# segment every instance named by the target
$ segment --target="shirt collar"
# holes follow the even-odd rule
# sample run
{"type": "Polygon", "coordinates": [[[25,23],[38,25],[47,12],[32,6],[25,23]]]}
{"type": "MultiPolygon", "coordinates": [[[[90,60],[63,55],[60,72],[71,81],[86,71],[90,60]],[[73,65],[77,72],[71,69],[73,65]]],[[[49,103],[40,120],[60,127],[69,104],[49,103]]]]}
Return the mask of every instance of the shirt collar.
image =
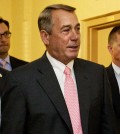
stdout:
{"type": "Polygon", "coordinates": [[[120,67],[119,67],[112,62],[112,66],[116,74],[120,75],[120,67]]]}
{"type": "Polygon", "coordinates": [[[70,68],[72,71],[73,69],[74,60],[71,61],[66,65],[52,57],[47,51],[46,54],[46,55],[53,67],[58,69],[63,72],[64,72],[66,66],[70,68]]]}
{"type": "MultiPolygon", "coordinates": [[[[10,63],[10,56],[9,55],[4,59],[9,65],[10,63]]],[[[4,60],[0,58],[0,62],[2,60],[4,60]]]]}

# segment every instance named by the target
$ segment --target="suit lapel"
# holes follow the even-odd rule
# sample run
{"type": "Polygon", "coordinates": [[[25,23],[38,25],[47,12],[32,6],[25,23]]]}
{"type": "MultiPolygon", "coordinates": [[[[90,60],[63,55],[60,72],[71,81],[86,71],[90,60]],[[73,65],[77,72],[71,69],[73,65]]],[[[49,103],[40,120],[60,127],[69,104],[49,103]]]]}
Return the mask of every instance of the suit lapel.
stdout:
{"type": "Polygon", "coordinates": [[[118,115],[119,117],[120,115],[120,111],[119,113],[120,109],[120,99],[119,88],[117,80],[115,76],[114,70],[113,69],[112,64],[108,67],[107,68],[107,72],[111,87],[113,100],[113,103],[115,111],[118,115]]]}
{"type": "Polygon", "coordinates": [[[7,74],[10,72],[2,68],[0,68],[0,96],[1,96],[4,89],[5,84],[7,75],[7,74]]]}
{"type": "Polygon", "coordinates": [[[119,94],[119,89],[116,77],[115,76],[114,69],[113,71],[112,65],[112,63],[107,69],[108,75],[112,88],[113,90],[114,88],[114,92],[117,94],[119,94]]]}
{"type": "Polygon", "coordinates": [[[10,62],[12,69],[15,69],[17,66],[16,61],[14,57],[10,56],[10,62]]]}
{"type": "Polygon", "coordinates": [[[89,95],[90,89],[90,85],[89,76],[88,78],[86,67],[82,61],[76,59],[74,65],[74,69],[76,80],[78,92],[79,101],[80,105],[80,109],[81,119],[83,131],[84,133],[88,133],[88,119],[89,115],[90,99],[89,95]]]}
{"type": "Polygon", "coordinates": [[[50,99],[51,103],[52,102],[59,114],[67,125],[70,131],[72,132],[72,128],[68,112],[65,102],[63,95],[58,82],[57,79],[57,78],[51,65],[48,60],[46,56],[44,55],[41,60],[41,61],[38,66],[39,66],[38,72],[39,70],[39,76],[38,80],[37,80],[40,85],[46,93],[50,99]]]}

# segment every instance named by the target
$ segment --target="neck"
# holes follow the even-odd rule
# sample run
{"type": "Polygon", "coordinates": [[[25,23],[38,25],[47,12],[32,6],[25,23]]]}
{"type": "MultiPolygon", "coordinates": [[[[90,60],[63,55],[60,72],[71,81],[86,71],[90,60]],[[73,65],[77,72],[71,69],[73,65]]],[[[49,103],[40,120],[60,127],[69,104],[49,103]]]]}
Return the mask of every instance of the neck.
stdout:
{"type": "Polygon", "coordinates": [[[120,60],[119,62],[117,61],[112,61],[116,66],[120,67],[120,60]]]}
{"type": "Polygon", "coordinates": [[[6,54],[0,54],[0,58],[3,59],[5,59],[8,55],[8,53],[4,53],[6,54]]]}

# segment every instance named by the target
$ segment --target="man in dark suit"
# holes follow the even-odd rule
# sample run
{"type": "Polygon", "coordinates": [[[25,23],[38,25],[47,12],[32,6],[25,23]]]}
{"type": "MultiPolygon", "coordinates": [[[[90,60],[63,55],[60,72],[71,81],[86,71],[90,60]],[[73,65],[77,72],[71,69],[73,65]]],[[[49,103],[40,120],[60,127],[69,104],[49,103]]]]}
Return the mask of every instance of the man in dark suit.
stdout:
{"type": "MultiPolygon", "coordinates": [[[[4,67],[5,69],[10,71],[17,67],[18,67],[27,63],[27,62],[14,57],[9,55],[8,50],[9,52],[10,46],[10,40],[11,32],[9,30],[9,23],[8,21],[1,18],[0,19],[0,62],[5,61],[6,61],[5,67],[4,67]]],[[[0,67],[2,67],[1,65],[0,67]]]]}
{"type": "MultiPolygon", "coordinates": [[[[39,28],[41,37],[46,47],[46,51],[44,55],[39,59],[21,68],[14,70],[10,73],[7,88],[7,90],[4,94],[2,100],[2,126],[1,128],[2,134],[116,134],[115,126],[114,121],[114,115],[111,96],[110,87],[104,67],[100,65],[82,59],[78,59],[77,57],[80,45],[80,25],[78,21],[77,17],[75,13],[75,8],[67,5],[58,4],[46,7],[39,16],[38,23],[39,28]],[[72,83],[76,89],[74,90],[77,94],[76,98],[72,98],[71,106],[74,107],[75,112],[75,116],[79,116],[79,125],[77,119],[72,122],[73,119],[71,115],[70,109],[68,106],[64,82],[66,83],[67,76],[63,73],[66,67],[71,69],[71,73],[69,77],[72,79],[72,83]],[[74,125],[78,126],[77,131],[79,132],[74,131],[74,125]],[[76,111],[80,108],[79,115],[76,114],[76,111]],[[73,101],[77,98],[79,103],[73,101]],[[78,109],[75,108],[79,105],[78,109]]],[[[74,94],[67,94],[71,96],[74,94]]]]}
{"type": "Polygon", "coordinates": [[[115,26],[111,31],[108,38],[108,49],[111,55],[112,59],[112,63],[106,68],[107,70],[108,77],[110,82],[112,92],[113,104],[113,105],[115,112],[117,124],[118,127],[117,127],[120,134],[120,24],[119,26],[115,26]]]}

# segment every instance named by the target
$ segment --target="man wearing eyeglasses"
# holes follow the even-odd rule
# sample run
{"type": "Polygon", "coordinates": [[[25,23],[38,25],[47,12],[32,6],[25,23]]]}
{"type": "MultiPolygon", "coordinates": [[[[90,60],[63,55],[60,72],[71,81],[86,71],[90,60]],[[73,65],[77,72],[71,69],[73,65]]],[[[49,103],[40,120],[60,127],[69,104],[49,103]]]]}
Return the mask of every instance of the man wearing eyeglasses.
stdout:
{"type": "MultiPolygon", "coordinates": [[[[27,62],[16,58],[12,56],[10,56],[8,52],[9,52],[10,46],[10,42],[11,32],[9,30],[9,23],[8,21],[1,18],[0,17],[0,74],[2,69],[3,68],[5,69],[1,72],[3,72],[3,71],[7,73],[7,69],[9,71],[11,71],[16,68],[22,65],[27,64],[27,62]]],[[[4,79],[2,78],[2,83],[0,79],[0,105],[1,103],[1,96],[4,90],[5,90],[3,85],[4,82],[5,84],[6,79],[4,79]]],[[[0,121],[1,119],[1,109],[0,111],[0,121]]],[[[1,74],[0,75],[0,77],[2,77],[1,74]]],[[[1,104],[0,106],[1,108],[1,104]]]]}
{"type": "Polygon", "coordinates": [[[10,71],[13,70],[13,69],[18,67],[27,63],[26,61],[21,60],[9,55],[9,52],[8,54],[10,47],[10,42],[11,32],[9,30],[9,23],[8,21],[1,18],[0,19],[0,67],[4,68],[5,69],[10,71]]]}

